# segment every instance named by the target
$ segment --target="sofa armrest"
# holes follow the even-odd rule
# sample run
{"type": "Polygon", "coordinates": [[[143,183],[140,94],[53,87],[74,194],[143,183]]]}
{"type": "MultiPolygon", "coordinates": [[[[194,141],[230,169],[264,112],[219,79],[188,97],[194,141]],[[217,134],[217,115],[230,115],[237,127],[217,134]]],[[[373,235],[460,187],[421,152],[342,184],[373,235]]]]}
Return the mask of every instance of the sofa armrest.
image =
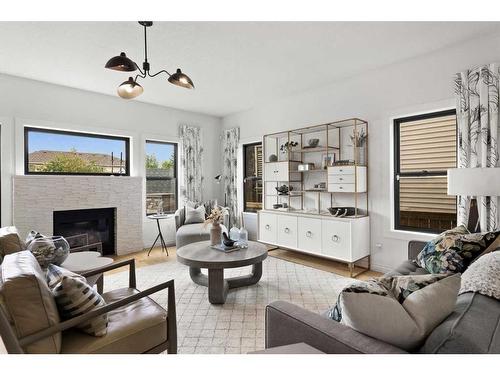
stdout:
{"type": "Polygon", "coordinates": [[[182,208],[179,208],[175,211],[174,216],[176,231],[184,224],[183,221],[183,216],[181,211],[184,210],[184,207],[180,207],[182,208]]]}
{"type": "Polygon", "coordinates": [[[331,354],[360,354],[364,353],[381,354],[401,354],[408,353],[401,349],[358,332],[337,322],[287,302],[277,301],[266,306],[266,323],[265,344],[267,348],[303,342],[321,351],[331,354]]]}
{"type": "Polygon", "coordinates": [[[428,242],[422,241],[413,240],[408,242],[408,260],[415,260],[427,243],[428,242]]]}

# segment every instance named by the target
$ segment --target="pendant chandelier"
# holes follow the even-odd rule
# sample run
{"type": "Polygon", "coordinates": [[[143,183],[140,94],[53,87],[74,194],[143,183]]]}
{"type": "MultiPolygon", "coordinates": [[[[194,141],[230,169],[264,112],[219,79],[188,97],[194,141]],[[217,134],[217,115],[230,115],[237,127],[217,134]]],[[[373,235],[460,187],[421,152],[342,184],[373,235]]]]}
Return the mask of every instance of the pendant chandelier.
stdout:
{"type": "Polygon", "coordinates": [[[117,71],[126,72],[132,72],[137,70],[141,73],[134,76],[136,78],[130,77],[118,87],[117,92],[120,97],[126,99],[132,99],[140,95],[144,90],[142,86],[137,82],[138,78],[154,77],[166,72],[168,76],[168,81],[173,84],[184,88],[193,89],[194,85],[191,79],[178,68],[174,74],[170,74],[167,70],[161,70],[153,74],[150,73],[150,65],[147,56],[147,28],[153,25],[153,21],[139,21],[139,24],[143,26],[144,30],[144,43],[145,59],[142,65],[142,70],[134,61],[127,57],[125,53],[121,52],[119,56],[112,57],[106,64],[105,68],[117,71]]]}

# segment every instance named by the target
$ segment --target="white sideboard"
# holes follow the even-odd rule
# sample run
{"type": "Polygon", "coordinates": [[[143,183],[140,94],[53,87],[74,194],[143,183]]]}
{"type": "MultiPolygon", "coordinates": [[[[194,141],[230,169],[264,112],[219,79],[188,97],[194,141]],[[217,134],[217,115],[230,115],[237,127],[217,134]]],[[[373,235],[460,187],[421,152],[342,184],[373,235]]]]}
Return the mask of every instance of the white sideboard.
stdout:
{"type": "Polygon", "coordinates": [[[369,242],[369,216],[353,218],[337,218],[320,215],[303,213],[262,210],[259,214],[259,241],[269,244],[348,263],[352,275],[354,263],[370,255],[369,242]]]}

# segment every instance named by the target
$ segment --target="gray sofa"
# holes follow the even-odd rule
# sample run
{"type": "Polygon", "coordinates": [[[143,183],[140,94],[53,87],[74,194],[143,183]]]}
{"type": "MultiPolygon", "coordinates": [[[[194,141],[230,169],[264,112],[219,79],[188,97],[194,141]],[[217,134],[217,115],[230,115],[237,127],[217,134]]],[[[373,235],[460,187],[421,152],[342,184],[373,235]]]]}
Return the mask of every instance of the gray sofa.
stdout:
{"type": "MultiPolygon", "coordinates": [[[[176,232],[176,248],[178,249],[181,247],[194,242],[204,241],[210,239],[210,225],[204,226],[204,223],[185,224],[185,211],[184,207],[177,209],[174,217],[175,218],[176,232]]],[[[227,231],[228,224],[229,220],[229,215],[225,215],[224,219],[224,223],[223,230],[227,231]]]]}
{"type": "MultiPolygon", "coordinates": [[[[371,337],[367,336],[337,322],[287,302],[277,301],[266,306],[266,331],[265,344],[267,348],[304,342],[326,353],[351,354],[371,353],[375,354],[408,353],[401,349],[371,337]]],[[[500,353],[500,301],[477,293],[470,293],[459,295],[455,309],[428,337],[422,346],[414,352],[418,353],[436,354],[481,353],[500,353]]],[[[426,242],[410,241],[408,248],[408,260],[387,275],[427,274],[426,270],[417,266],[413,261],[424,246],[426,242]]]]}

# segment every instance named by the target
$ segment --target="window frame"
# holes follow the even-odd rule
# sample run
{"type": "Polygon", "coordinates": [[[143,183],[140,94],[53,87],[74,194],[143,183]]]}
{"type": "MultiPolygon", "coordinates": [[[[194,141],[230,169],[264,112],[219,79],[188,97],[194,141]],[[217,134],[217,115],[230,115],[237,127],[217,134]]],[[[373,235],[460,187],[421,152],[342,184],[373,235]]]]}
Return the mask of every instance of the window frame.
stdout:
{"type": "Polygon", "coordinates": [[[167,178],[161,177],[147,177],[147,169],[145,166],[146,155],[147,155],[146,149],[146,145],[149,143],[165,145],[174,145],[174,169],[175,189],[175,209],[171,212],[163,212],[166,214],[171,214],[176,212],[179,207],[179,203],[178,168],[178,143],[176,142],[163,141],[155,140],[145,139],[144,144],[144,166],[145,190],[144,202],[145,204],[144,209],[146,216],[148,216],[147,211],[146,203],[147,195],[147,180],[168,180],[167,178]]]}
{"type": "MultiPolygon", "coordinates": [[[[252,211],[247,211],[245,187],[245,179],[247,178],[246,173],[246,164],[247,160],[246,153],[246,149],[247,147],[260,145],[263,149],[263,142],[261,141],[258,141],[254,142],[243,144],[243,178],[242,182],[243,198],[243,212],[248,213],[254,213],[254,214],[263,209],[252,211]]],[[[264,183],[263,179],[262,181],[261,179],[262,183],[264,183]]],[[[250,177],[255,177],[253,176],[247,176],[250,177]]],[[[263,206],[263,201],[262,203],[262,208],[263,206]]],[[[264,167],[263,165],[262,168],[264,167]]]]}
{"type": "MultiPolygon", "coordinates": [[[[434,176],[439,177],[447,177],[447,171],[428,171],[424,170],[417,172],[400,172],[400,126],[402,123],[429,119],[453,115],[456,115],[456,109],[449,109],[440,111],[426,113],[404,117],[394,119],[393,124],[394,124],[393,129],[394,148],[393,161],[394,165],[393,172],[393,179],[394,225],[394,230],[416,232],[426,234],[434,234],[439,233],[439,230],[400,225],[400,177],[430,177],[434,176]]],[[[456,141],[458,144],[458,120],[456,123],[456,141]]],[[[458,162],[458,148],[457,146],[456,157],[456,165],[458,162]]],[[[455,198],[455,204],[457,204],[457,198],[455,198]]]]}
{"type": "Polygon", "coordinates": [[[76,131],[34,127],[32,126],[24,126],[24,175],[61,175],[84,176],[130,176],[130,137],[115,136],[95,133],[88,133],[76,131]],[[42,133],[83,136],[90,138],[95,138],[116,140],[125,142],[125,167],[126,169],[125,173],[84,173],[62,172],[47,172],[29,171],[29,135],[30,131],[42,133]]]}

